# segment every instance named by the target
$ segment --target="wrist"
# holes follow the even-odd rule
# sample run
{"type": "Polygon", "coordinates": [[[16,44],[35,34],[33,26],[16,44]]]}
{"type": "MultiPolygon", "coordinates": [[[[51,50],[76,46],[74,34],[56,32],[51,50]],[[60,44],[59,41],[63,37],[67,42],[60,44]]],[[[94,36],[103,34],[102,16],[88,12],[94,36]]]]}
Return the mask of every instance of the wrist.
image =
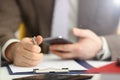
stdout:
{"type": "Polygon", "coordinates": [[[11,44],[6,48],[5,53],[5,55],[9,62],[12,62],[13,60],[14,49],[15,45],[17,42],[15,42],[11,44]]]}
{"type": "Polygon", "coordinates": [[[7,41],[6,42],[2,47],[2,56],[5,60],[9,61],[6,56],[5,52],[9,45],[11,45],[11,44],[16,42],[20,42],[20,40],[16,39],[10,39],[7,41]]]}
{"type": "Polygon", "coordinates": [[[100,37],[101,43],[100,49],[98,51],[96,55],[96,57],[98,60],[102,58],[104,53],[104,47],[102,46],[104,46],[103,42],[104,44],[102,37],[100,37]]]}

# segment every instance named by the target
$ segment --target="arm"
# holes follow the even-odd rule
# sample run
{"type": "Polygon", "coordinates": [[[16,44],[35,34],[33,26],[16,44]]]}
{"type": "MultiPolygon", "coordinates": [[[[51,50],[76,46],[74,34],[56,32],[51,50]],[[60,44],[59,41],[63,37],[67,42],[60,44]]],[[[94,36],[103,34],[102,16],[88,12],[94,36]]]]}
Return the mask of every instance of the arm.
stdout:
{"type": "MultiPolygon", "coordinates": [[[[30,38],[25,38],[22,40],[18,42],[15,42],[17,41],[11,43],[11,40],[10,42],[8,41],[14,38],[16,39],[15,34],[16,30],[17,32],[18,27],[21,22],[21,18],[18,7],[16,3],[17,2],[13,2],[16,0],[0,0],[0,44],[5,50],[2,49],[4,53],[1,54],[4,54],[6,56],[9,62],[13,62],[14,65],[20,66],[24,66],[28,67],[37,65],[38,64],[42,61],[43,55],[41,52],[41,48],[37,45],[34,45],[32,39],[30,38]],[[7,44],[9,43],[10,44],[6,46],[6,48],[3,47],[7,44]]],[[[37,36],[36,40],[39,45],[42,41],[42,37],[41,36],[37,36]]]]}
{"type": "Polygon", "coordinates": [[[93,32],[91,30],[79,29],[75,30],[77,29],[74,29],[74,34],[80,38],[80,39],[77,43],[64,45],[65,44],[61,45],[54,45],[50,46],[50,50],[54,53],[62,57],[63,58],[73,58],[88,59],[92,59],[98,56],[99,57],[101,56],[101,52],[103,56],[101,58],[97,58],[97,59],[102,60],[109,60],[111,55],[113,61],[115,59],[118,57],[119,57],[119,53],[118,53],[120,49],[120,45],[119,40],[120,42],[120,36],[116,35],[108,36],[104,36],[104,39],[102,36],[102,38],[98,36],[93,32]]]}
{"type": "MultiPolygon", "coordinates": [[[[16,4],[14,0],[10,1],[12,0],[0,0],[0,46],[2,47],[2,51],[3,51],[3,47],[8,40],[12,38],[15,38],[14,32],[15,33],[21,21],[20,16],[17,5],[16,4]]],[[[2,56],[2,65],[6,64],[6,60],[5,62],[2,56]]],[[[5,55],[5,53],[1,53],[4,55],[5,55]]]]}
{"type": "Polygon", "coordinates": [[[50,47],[50,51],[51,51],[57,55],[62,57],[63,58],[76,58],[85,60],[92,59],[95,57],[96,57],[97,53],[101,51],[102,49],[102,39],[93,32],[91,30],[85,29],[81,29],[73,28],[73,34],[80,39],[79,40],[79,41],[75,43],[71,44],[67,44],[55,45],[51,45],[50,47]]]}
{"type": "Polygon", "coordinates": [[[19,25],[21,22],[21,20],[19,10],[14,0],[10,1],[11,0],[0,0],[0,45],[3,46],[7,40],[12,39],[10,38],[15,38],[15,35],[14,35],[17,30],[19,25]]]}

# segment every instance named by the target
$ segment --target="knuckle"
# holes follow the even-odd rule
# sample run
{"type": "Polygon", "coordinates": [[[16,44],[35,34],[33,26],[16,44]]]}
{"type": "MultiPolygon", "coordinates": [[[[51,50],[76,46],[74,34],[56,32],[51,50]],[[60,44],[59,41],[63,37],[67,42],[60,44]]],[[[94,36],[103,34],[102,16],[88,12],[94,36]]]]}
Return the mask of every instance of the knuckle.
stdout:
{"type": "Polygon", "coordinates": [[[68,56],[63,54],[59,56],[64,59],[68,58],[68,56]]]}
{"type": "Polygon", "coordinates": [[[31,53],[31,59],[32,59],[36,58],[36,53],[31,53]]]}
{"type": "Polygon", "coordinates": [[[63,50],[69,48],[65,46],[67,45],[64,45],[62,46],[63,50]]]}
{"type": "Polygon", "coordinates": [[[76,48],[76,52],[79,53],[83,50],[82,49],[80,46],[76,48]]]}
{"type": "Polygon", "coordinates": [[[65,56],[65,55],[61,55],[61,56],[64,60],[65,56]]]}

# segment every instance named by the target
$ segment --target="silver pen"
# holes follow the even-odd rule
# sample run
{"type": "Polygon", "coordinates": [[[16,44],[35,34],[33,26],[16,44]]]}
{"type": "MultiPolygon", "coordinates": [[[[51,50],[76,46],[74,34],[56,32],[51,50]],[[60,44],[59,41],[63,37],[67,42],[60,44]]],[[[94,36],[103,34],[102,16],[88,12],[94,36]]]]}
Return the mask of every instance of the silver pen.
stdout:
{"type": "Polygon", "coordinates": [[[35,35],[32,39],[33,43],[36,45],[38,45],[36,39],[35,35]]]}

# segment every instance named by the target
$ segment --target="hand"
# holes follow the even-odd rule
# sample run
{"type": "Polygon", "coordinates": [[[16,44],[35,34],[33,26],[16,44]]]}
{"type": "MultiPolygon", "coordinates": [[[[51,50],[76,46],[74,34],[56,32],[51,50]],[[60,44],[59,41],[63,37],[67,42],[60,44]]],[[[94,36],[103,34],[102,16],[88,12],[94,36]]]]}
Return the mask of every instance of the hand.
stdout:
{"type": "MultiPolygon", "coordinates": [[[[13,64],[17,66],[21,66],[28,67],[35,66],[41,62],[43,58],[43,54],[41,53],[41,49],[38,45],[34,45],[32,39],[30,38],[25,38],[20,41],[21,42],[14,43],[9,46],[8,47],[6,51],[6,55],[9,60],[13,62],[13,64]]],[[[36,40],[39,45],[42,41],[42,37],[41,36],[37,36],[36,39],[36,40]]]]}
{"type": "Polygon", "coordinates": [[[55,54],[65,59],[68,58],[66,59],[71,58],[75,58],[73,59],[77,58],[86,60],[87,59],[91,59],[95,57],[97,53],[101,50],[102,46],[102,41],[100,37],[95,34],[95,33],[90,30],[85,29],[81,29],[73,28],[73,34],[78,37],[80,38],[78,42],[76,43],[70,44],[54,45],[50,46],[50,51],[55,54]]]}

